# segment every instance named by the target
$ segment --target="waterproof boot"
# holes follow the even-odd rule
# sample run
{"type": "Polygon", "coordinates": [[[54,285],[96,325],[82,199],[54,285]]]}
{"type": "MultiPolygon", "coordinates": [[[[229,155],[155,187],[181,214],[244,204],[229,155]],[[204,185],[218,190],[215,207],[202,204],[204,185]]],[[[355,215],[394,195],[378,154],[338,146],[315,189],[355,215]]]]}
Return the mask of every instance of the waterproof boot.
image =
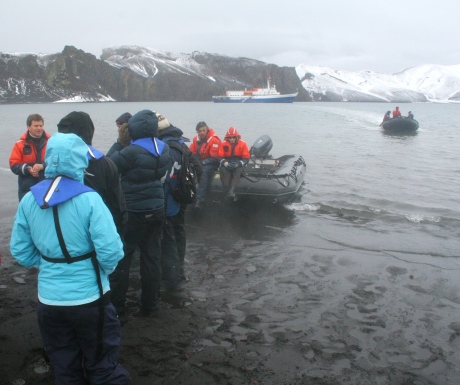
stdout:
{"type": "Polygon", "coordinates": [[[226,196],[229,201],[237,201],[237,198],[235,192],[236,186],[237,184],[233,178],[230,185],[230,189],[228,191],[227,196],[226,196]]]}

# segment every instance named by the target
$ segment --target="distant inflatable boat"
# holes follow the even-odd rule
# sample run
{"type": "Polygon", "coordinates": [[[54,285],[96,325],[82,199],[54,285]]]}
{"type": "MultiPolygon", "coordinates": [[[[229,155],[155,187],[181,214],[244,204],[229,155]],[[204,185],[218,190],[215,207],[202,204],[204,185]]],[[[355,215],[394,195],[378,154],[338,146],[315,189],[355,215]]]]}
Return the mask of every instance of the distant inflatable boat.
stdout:
{"type": "Polygon", "coordinates": [[[396,117],[381,123],[380,125],[384,130],[394,132],[414,132],[419,128],[419,124],[417,120],[404,117],[396,117]]]}
{"type": "Polygon", "coordinates": [[[276,87],[270,85],[270,77],[267,80],[267,88],[253,88],[252,90],[236,91],[227,91],[225,95],[212,97],[214,103],[293,103],[298,93],[298,92],[290,94],[282,94],[276,90],[276,87]]]}
{"type": "MultiPolygon", "coordinates": [[[[285,203],[294,199],[300,188],[303,183],[306,170],[306,163],[302,156],[296,155],[286,155],[276,158],[272,158],[268,154],[272,146],[271,138],[267,135],[263,135],[255,141],[255,143],[251,149],[251,157],[243,172],[240,183],[235,192],[238,200],[252,200],[257,202],[274,203],[285,203]]],[[[211,195],[216,199],[224,199],[224,193],[219,173],[218,171],[211,185],[211,195]]]]}

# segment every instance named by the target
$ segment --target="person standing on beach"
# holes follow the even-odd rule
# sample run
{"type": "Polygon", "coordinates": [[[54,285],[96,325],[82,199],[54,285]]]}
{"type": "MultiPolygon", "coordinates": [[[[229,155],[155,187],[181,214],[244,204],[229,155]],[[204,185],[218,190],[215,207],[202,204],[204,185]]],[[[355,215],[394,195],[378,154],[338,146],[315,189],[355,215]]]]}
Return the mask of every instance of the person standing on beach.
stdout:
{"type": "Polygon", "coordinates": [[[203,121],[202,121],[197,124],[196,129],[197,134],[193,139],[190,149],[195,156],[200,160],[203,168],[203,171],[199,181],[195,206],[196,209],[202,209],[206,199],[207,193],[219,165],[218,156],[219,145],[221,141],[212,128],[209,128],[207,124],[203,121]]]}
{"type": "Polygon", "coordinates": [[[42,116],[38,114],[30,114],[27,119],[27,130],[14,145],[9,160],[10,168],[14,174],[18,175],[18,197],[20,202],[23,197],[30,189],[30,187],[44,179],[44,161],[47,142],[50,136],[44,130],[44,120],[42,116]]]}
{"type": "Polygon", "coordinates": [[[118,129],[119,130],[122,125],[126,123],[128,123],[129,119],[133,116],[128,112],[125,112],[116,119],[116,125],[118,129]]]}
{"type": "Polygon", "coordinates": [[[131,141],[127,127],[127,124],[132,116],[128,111],[117,118],[116,123],[117,128],[118,132],[118,138],[116,143],[111,147],[106,155],[110,157],[115,151],[119,151],[125,147],[130,145],[131,141]]]}
{"type": "Polygon", "coordinates": [[[73,133],[80,137],[88,146],[88,157],[89,163],[84,176],[84,183],[98,192],[109,209],[111,213],[120,236],[122,236],[127,219],[127,213],[126,204],[120,181],[118,170],[116,166],[111,159],[92,146],[92,141],[95,130],[94,125],[89,115],[84,112],[73,111],[60,120],[58,124],[58,132],[65,133],[73,133]]]}
{"type": "Polygon", "coordinates": [[[112,302],[115,306],[119,316],[126,316],[126,296],[129,286],[129,275],[132,256],[138,247],[140,251],[141,297],[141,306],[139,315],[147,317],[153,316],[159,309],[161,278],[161,240],[165,215],[165,203],[163,185],[171,168],[168,145],[156,138],[158,131],[158,119],[154,111],[142,110],[131,117],[127,125],[120,128],[120,133],[126,130],[131,139],[124,148],[119,139],[112,147],[109,153],[121,176],[121,182],[127,205],[128,219],[123,239],[124,243],[124,257],[118,264],[115,270],[110,277],[112,292],[112,302]]]}
{"type": "Polygon", "coordinates": [[[83,184],[84,172],[88,165],[88,146],[77,135],[56,133],[49,139],[46,158],[45,180],[31,187],[31,191],[24,196],[19,205],[13,225],[10,246],[12,256],[24,267],[39,268],[37,318],[43,342],[52,366],[57,384],[101,384],[122,385],[129,384],[130,375],[118,362],[121,328],[114,306],[110,302],[110,288],[108,276],[115,268],[123,256],[123,246],[110,213],[99,194],[83,184]]]}
{"type": "Polygon", "coordinates": [[[178,189],[180,181],[179,175],[183,166],[183,155],[193,164],[198,177],[202,172],[202,166],[184,142],[190,140],[183,137],[183,131],[179,128],[169,123],[167,119],[161,114],[157,114],[158,120],[158,138],[170,146],[170,157],[172,161],[172,167],[169,180],[164,185],[166,209],[166,220],[163,232],[162,245],[162,279],[166,289],[170,291],[175,291],[181,282],[186,280],[184,268],[186,245],[185,213],[188,204],[179,202],[175,199],[171,192],[178,189]]]}

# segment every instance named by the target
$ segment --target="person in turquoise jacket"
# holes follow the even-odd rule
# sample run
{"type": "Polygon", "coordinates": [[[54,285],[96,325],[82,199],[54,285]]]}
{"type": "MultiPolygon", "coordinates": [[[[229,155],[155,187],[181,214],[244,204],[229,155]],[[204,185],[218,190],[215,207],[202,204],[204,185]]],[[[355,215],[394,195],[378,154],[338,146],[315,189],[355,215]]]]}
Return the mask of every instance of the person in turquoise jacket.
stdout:
{"type": "Polygon", "coordinates": [[[23,266],[38,268],[38,304],[37,309],[38,323],[45,348],[55,372],[56,383],[63,384],[77,383],[112,384],[129,384],[129,374],[118,362],[120,339],[120,326],[114,306],[110,302],[110,287],[108,277],[123,257],[123,246],[110,213],[99,194],[83,184],[85,169],[88,165],[88,147],[78,135],[56,133],[49,139],[45,159],[47,166],[45,170],[45,180],[37,184],[24,196],[19,205],[12,230],[10,249],[14,258],[23,266]]]}

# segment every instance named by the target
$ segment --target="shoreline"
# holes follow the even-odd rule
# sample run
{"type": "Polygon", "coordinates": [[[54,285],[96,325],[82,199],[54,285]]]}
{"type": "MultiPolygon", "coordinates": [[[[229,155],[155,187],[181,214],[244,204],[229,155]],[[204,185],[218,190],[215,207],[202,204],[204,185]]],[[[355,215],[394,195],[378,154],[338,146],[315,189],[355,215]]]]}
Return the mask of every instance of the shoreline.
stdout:
{"type": "MultiPolygon", "coordinates": [[[[226,223],[220,218],[223,208],[219,207],[216,213],[210,212],[206,218],[195,217],[190,209],[187,214],[188,241],[186,263],[187,280],[183,292],[164,298],[158,316],[150,319],[130,317],[122,329],[120,363],[129,370],[134,385],[177,384],[265,384],[348,384],[352,385],[399,384],[460,384],[460,335],[458,279],[458,265],[455,259],[432,262],[417,260],[410,254],[359,249],[327,241],[312,230],[304,240],[290,238],[287,229],[295,224],[295,214],[285,209],[253,214],[243,218],[245,211],[225,212],[226,223]],[[257,229],[251,236],[245,236],[249,228],[257,229]]],[[[9,250],[11,227],[17,205],[15,175],[1,176],[0,197],[0,252],[3,256],[0,278],[0,358],[2,362],[0,373],[6,384],[23,385],[54,384],[53,376],[41,357],[41,344],[36,317],[36,271],[22,267],[12,260],[9,250]]],[[[138,258],[134,258],[127,306],[135,309],[139,293],[138,258]]],[[[309,228],[316,229],[323,218],[312,216],[306,220],[309,228]]]]}

